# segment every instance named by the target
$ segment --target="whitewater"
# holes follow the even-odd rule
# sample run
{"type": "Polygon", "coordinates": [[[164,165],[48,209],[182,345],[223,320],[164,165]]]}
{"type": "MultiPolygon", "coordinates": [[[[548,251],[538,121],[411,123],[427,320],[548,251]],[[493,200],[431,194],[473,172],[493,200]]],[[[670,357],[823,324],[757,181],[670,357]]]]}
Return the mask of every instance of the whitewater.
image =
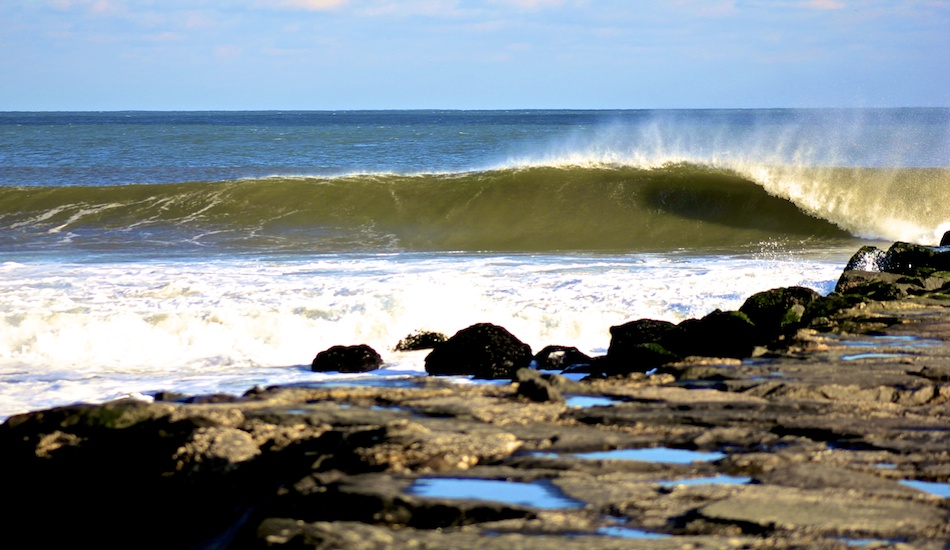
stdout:
{"type": "Polygon", "coordinates": [[[797,284],[830,293],[844,263],[859,246],[899,240],[935,244],[950,223],[950,112],[946,109],[881,110],[541,111],[437,111],[201,113],[0,113],[0,418],[32,409],[161,392],[240,394],[253,387],[284,383],[331,384],[390,383],[423,373],[424,352],[392,352],[399,339],[420,329],[452,333],[476,322],[501,324],[537,351],[549,344],[569,345],[594,354],[606,352],[610,326],[643,317],[678,321],[720,309],[737,309],[752,292],[797,284]],[[372,375],[310,373],[309,362],[323,348],[366,342],[382,354],[387,365],[372,375]]]}

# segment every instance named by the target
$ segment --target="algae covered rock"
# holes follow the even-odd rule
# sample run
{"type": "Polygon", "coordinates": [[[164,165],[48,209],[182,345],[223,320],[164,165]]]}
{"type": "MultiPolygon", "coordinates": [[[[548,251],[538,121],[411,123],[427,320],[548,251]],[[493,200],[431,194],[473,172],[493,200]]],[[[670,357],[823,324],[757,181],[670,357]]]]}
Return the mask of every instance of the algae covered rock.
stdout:
{"type": "Polygon", "coordinates": [[[738,310],[747,316],[754,325],[767,337],[773,337],[799,325],[805,310],[808,305],[822,297],[819,293],[809,288],[794,286],[796,287],[778,288],[751,295],[738,310]]]}
{"type": "Polygon", "coordinates": [[[950,271],[950,250],[944,248],[920,245],[903,242],[896,242],[888,249],[883,260],[882,265],[884,271],[906,275],[917,276],[921,275],[926,276],[936,271],[950,271]]]}
{"type": "Polygon", "coordinates": [[[609,328],[611,337],[606,360],[598,363],[599,370],[606,374],[624,374],[636,372],[645,372],[667,363],[677,361],[682,358],[665,348],[662,342],[675,341],[676,337],[671,337],[681,330],[675,325],[667,321],[648,319],[640,319],[609,328]]]}
{"type": "Polygon", "coordinates": [[[431,352],[425,359],[425,370],[432,375],[472,375],[476,378],[485,379],[513,378],[516,370],[528,366],[532,358],[531,348],[502,327],[488,323],[480,323],[461,330],[431,352]]]}
{"type": "Polygon", "coordinates": [[[718,309],[700,319],[689,319],[677,325],[682,331],[676,341],[670,342],[667,348],[674,353],[684,356],[694,355],[712,357],[744,358],[750,356],[756,345],[763,343],[763,336],[746,314],[738,311],[722,311],[718,309]]]}
{"type": "Polygon", "coordinates": [[[625,348],[623,354],[608,355],[606,361],[598,363],[602,373],[610,375],[619,375],[639,372],[644,373],[668,363],[679,361],[682,357],[668,350],[658,343],[636,344],[625,348]]]}
{"type": "Polygon", "coordinates": [[[317,372],[328,372],[357,373],[366,372],[378,369],[383,363],[381,356],[370,346],[363,344],[354,346],[334,346],[317,354],[312,363],[312,371],[317,372]]]}

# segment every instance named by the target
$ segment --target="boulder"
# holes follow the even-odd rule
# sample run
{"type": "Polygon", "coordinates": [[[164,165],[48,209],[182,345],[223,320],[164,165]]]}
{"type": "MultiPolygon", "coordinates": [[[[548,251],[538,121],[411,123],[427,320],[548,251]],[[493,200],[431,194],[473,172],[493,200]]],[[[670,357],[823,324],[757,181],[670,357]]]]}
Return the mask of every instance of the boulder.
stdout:
{"type": "Polygon", "coordinates": [[[676,336],[680,329],[674,324],[667,321],[648,319],[641,319],[610,327],[611,338],[606,359],[598,369],[606,374],[626,374],[634,372],[646,372],[661,365],[681,359],[677,354],[671,352],[664,347],[665,343],[676,340],[676,336]]]}
{"type": "Polygon", "coordinates": [[[943,236],[941,240],[939,246],[943,247],[950,246],[950,231],[946,231],[943,236]]]}
{"type": "Polygon", "coordinates": [[[353,346],[334,346],[317,354],[312,363],[312,371],[317,372],[328,372],[357,373],[366,372],[378,369],[383,363],[381,356],[370,346],[362,344],[353,346]]]}
{"type": "Polygon", "coordinates": [[[701,319],[688,319],[677,325],[681,331],[673,337],[662,340],[669,351],[685,357],[691,355],[713,357],[744,358],[750,357],[755,346],[764,343],[765,338],[746,314],[738,311],[722,311],[717,309],[701,319]]]}
{"type": "Polygon", "coordinates": [[[422,331],[408,335],[399,342],[394,349],[394,351],[414,351],[426,349],[433,349],[447,340],[447,337],[442,333],[427,331],[422,331]]]}
{"type": "Polygon", "coordinates": [[[888,249],[882,262],[883,271],[913,276],[927,276],[936,271],[950,271],[950,250],[944,248],[920,245],[903,242],[896,242],[888,249]]]}
{"type": "Polygon", "coordinates": [[[562,370],[573,367],[583,365],[589,365],[592,361],[591,357],[579,351],[576,347],[572,347],[552,345],[544,348],[534,356],[533,360],[538,369],[547,370],[562,370]]]}
{"type": "Polygon", "coordinates": [[[797,327],[800,323],[806,307],[811,303],[821,298],[820,294],[810,288],[797,287],[779,288],[770,290],[751,295],[738,310],[745,314],[766,338],[773,338],[786,331],[797,327]]]}
{"type": "Polygon", "coordinates": [[[676,325],[667,321],[648,319],[640,319],[617,326],[610,327],[611,339],[607,355],[615,355],[622,354],[625,347],[640,344],[660,342],[669,332],[677,330],[676,325]]]}
{"type": "Polygon", "coordinates": [[[911,285],[899,283],[907,277],[895,273],[852,270],[842,272],[834,291],[839,294],[848,294],[861,296],[868,299],[885,301],[898,299],[907,295],[907,290],[911,285]]]}
{"type": "Polygon", "coordinates": [[[625,348],[623,354],[608,355],[607,360],[598,364],[602,373],[609,375],[621,375],[639,372],[644,373],[668,363],[679,361],[683,357],[671,352],[658,343],[652,343],[636,344],[625,348]]]}
{"type": "Polygon", "coordinates": [[[853,270],[874,272],[883,270],[885,259],[885,252],[874,246],[863,246],[852,256],[843,271],[851,271],[853,270]]]}
{"type": "Polygon", "coordinates": [[[425,369],[431,375],[471,375],[480,379],[512,379],[519,368],[527,367],[532,359],[531,348],[502,327],[488,323],[478,323],[460,331],[432,351],[425,359],[425,369]]]}

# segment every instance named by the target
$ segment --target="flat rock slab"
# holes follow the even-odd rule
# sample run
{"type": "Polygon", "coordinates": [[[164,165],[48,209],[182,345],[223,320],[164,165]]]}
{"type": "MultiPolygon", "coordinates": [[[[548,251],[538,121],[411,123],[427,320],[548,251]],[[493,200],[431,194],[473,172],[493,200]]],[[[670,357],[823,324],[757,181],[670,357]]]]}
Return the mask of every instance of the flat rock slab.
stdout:
{"type": "Polygon", "coordinates": [[[756,532],[809,529],[835,534],[890,538],[924,533],[945,523],[948,519],[947,510],[939,505],[903,499],[862,499],[853,494],[826,490],[807,490],[750,485],[736,495],[700,508],[697,516],[714,523],[744,524],[744,530],[756,532]]]}

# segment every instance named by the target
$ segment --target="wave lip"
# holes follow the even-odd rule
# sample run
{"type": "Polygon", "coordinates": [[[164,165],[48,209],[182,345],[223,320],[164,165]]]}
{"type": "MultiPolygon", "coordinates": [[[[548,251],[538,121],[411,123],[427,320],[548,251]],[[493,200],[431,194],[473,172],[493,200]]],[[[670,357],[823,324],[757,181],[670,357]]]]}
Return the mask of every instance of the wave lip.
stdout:
{"type": "Polygon", "coordinates": [[[866,237],[929,242],[941,224],[950,221],[950,169],[789,168],[769,167],[730,169],[687,163],[670,163],[653,168],[614,164],[538,166],[436,174],[360,174],[335,177],[277,177],[216,182],[57,188],[0,188],[0,246],[56,246],[67,241],[73,246],[107,249],[148,244],[157,247],[315,253],[357,251],[658,251],[684,248],[733,247],[764,241],[866,237]]]}

